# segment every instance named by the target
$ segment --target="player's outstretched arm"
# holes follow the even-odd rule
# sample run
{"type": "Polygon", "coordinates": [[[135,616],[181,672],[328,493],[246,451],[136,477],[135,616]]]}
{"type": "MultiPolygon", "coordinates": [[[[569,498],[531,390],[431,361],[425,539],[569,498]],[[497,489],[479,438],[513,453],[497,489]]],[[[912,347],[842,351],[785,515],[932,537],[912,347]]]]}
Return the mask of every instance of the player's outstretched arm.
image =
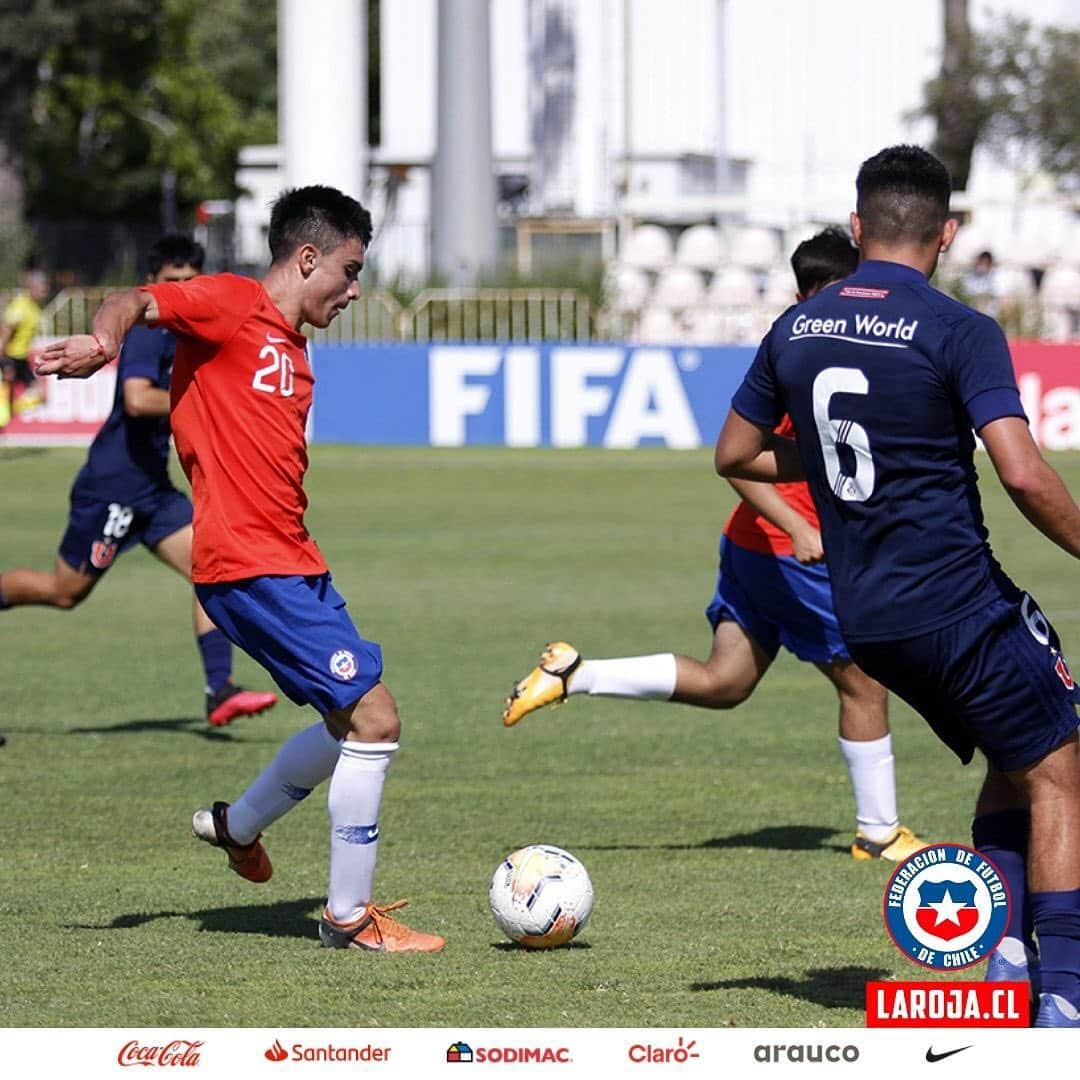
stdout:
{"type": "Polygon", "coordinates": [[[1026,423],[1018,417],[1003,417],[987,424],[978,431],[1001,482],[1018,508],[1034,526],[1057,545],[1076,558],[1080,558],[1080,509],[1056,471],[1045,461],[1033,439],[1026,423]]]}
{"type": "Polygon", "coordinates": [[[753,424],[732,409],[718,437],[714,455],[714,463],[717,473],[725,477],[776,483],[803,479],[804,475],[801,461],[795,441],[775,434],[770,427],[753,424]]]}
{"type": "Polygon", "coordinates": [[[57,375],[70,378],[87,378],[118,355],[124,338],[130,329],[139,322],[156,322],[158,314],[156,302],[149,293],[134,289],[109,294],[95,315],[91,334],[76,335],[56,342],[44,348],[36,369],[39,375],[57,375]]]}

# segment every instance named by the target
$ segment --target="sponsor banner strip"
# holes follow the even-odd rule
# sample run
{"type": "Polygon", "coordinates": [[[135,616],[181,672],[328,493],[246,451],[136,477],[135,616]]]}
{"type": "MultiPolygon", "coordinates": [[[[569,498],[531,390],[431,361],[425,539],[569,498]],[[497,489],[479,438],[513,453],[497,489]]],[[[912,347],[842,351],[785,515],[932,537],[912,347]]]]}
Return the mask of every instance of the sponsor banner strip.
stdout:
{"type": "MultiPolygon", "coordinates": [[[[901,1076],[947,1059],[950,1078],[985,1078],[1021,1068],[1028,1076],[1041,1068],[1060,1068],[1061,1054],[1071,1047],[1075,1032],[987,1029],[959,1032],[942,1026],[915,1031],[812,1028],[742,1029],[468,1029],[10,1029],[4,1032],[3,1066],[4,1076],[77,1076],[84,1080],[137,1076],[142,1080],[160,1074],[217,1080],[301,1077],[462,1077],[471,1075],[588,1077],[738,1077],[775,1075],[777,1066],[825,1065],[843,1069],[843,1076],[875,1078],[901,1076]]],[[[867,993],[885,985],[897,990],[925,986],[948,989],[948,984],[873,984],[867,993]]],[[[980,984],[988,993],[1018,989],[1010,984],[980,984]]]]}

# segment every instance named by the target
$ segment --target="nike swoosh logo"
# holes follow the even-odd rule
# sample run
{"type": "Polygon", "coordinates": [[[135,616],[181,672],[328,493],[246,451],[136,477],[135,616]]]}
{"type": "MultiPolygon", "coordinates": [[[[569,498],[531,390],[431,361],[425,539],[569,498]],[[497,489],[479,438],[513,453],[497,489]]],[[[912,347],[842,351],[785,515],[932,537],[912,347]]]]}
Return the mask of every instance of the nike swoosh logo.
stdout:
{"type": "Polygon", "coordinates": [[[935,1053],[931,1047],[927,1051],[925,1057],[927,1062],[934,1063],[945,1059],[972,1047],[970,1045],[941,1053],[935,1053]]]}

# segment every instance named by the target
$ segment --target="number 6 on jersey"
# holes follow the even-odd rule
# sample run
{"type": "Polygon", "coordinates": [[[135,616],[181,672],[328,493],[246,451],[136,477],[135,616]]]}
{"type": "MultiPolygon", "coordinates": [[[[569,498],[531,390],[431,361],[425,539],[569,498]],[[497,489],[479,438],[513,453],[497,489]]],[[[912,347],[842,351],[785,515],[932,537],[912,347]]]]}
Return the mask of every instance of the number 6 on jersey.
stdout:
{"type": "Polygon", "coordinates": [[[875,482],[875,470],[866,429],[853,421],[830,419],[829,412],[830,401],[836,393],[868,394],[868,382],[864,372],[853,368],[832,367],[822,370],[815,379],[813,385],[813,410],[827,476],[833,492],[842,501],[864,502],[872,495],[875,482]],[[854,459],[855,467],[854,476],[845,472],[841,463],[839,447],[846,447],[854,459]]]}

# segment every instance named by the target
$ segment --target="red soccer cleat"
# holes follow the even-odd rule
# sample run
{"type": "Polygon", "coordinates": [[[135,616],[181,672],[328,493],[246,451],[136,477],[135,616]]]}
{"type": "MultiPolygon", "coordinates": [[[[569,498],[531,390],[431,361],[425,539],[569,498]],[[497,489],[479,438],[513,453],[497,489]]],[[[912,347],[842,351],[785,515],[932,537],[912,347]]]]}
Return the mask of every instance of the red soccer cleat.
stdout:
{"type": "Polygon", "coordinates": [[[261,713],[273,707],[278,700],[276,693],[252,691],[229,682],[215,693],[206,693],[207,721],[213,728],[227,725],[234,719],[240,716],[249,716],[261,713]]]}

